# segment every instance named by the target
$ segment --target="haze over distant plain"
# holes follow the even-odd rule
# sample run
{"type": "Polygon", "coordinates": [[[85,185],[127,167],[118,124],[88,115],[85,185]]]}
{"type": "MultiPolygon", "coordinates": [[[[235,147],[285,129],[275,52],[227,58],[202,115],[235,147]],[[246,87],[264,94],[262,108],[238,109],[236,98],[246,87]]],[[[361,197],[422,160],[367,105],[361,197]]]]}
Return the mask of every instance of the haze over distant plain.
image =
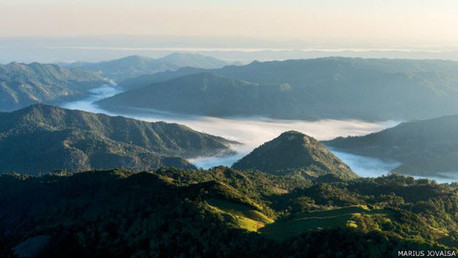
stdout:
{"type": "Polygon", "coordinates": [[[6,63],[14,61],[25,62],[101,61],[134,54],[158,57],[174,52],[194,52],[207,54],[224,60],[244,62],[332,56],[443,59],[458,60],[458,35],[456,31],[458,24],[458,2],[453,0],[348,0],[344,1],[330,0],[245,0],[222,1],[218,0],[140,0],[135,2],[127,0],[70,0],[66,1],[48,0],[0,0],[0,63],[6,63]]]}
{"type": "Polygon", "coordinates": [[[66,1],[48,0],[0,0],[0,19],[0,35],[4,37],[17,36],[69,36],[92,35],[148,35],[215,36],[222,37],[235,36],[277,39],[361,40],[378,44],[401,45],[417,44],[422,45],[440,44],[445,45],[458,43],[458,36],[455,32],[458,25],[458,2],[451,0],[350,0],[343,1],[329,0],[288,0],[284,1],[266,0],[228,1],[206,0],[158,0],[150,1],[142,0],[133,2],[128,0],[70,0],[66,1]]]}

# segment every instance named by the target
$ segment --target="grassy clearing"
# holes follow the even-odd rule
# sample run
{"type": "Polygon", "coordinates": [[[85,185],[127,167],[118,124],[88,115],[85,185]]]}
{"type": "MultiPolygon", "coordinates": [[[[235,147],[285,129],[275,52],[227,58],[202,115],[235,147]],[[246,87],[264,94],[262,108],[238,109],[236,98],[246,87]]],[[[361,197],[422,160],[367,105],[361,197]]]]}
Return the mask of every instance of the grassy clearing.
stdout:
{"type": "Polygon", "coordinates": [[[221,214],[233,222],[237,226],[246,230],[255,232],[262,228],[267,224],[273,223],[275,221],[261,212],[256,210],[249,206],[244,204],[232,202],[224,200],[218,199],[209,199],[208,202],[211,208],[216,212],[221,214]]]}
{"type": "Polygon", "coordinates": [[[277,240],[283,240],[304,232],[320,229],[327,229],[343,227],[349,227],[358,228],[358,224],[352,219],[363,214],[368,216],[377,215],[375,216],[385,215],[389,216],[389,213],[384,210],[371,210],[366,207],[358,206],[352,206],[338,209],[319,211],[307,212],[299,214],[279,220],[274,223],[267,225],[260,230],[261,233],[270,238],[277,240]]]}

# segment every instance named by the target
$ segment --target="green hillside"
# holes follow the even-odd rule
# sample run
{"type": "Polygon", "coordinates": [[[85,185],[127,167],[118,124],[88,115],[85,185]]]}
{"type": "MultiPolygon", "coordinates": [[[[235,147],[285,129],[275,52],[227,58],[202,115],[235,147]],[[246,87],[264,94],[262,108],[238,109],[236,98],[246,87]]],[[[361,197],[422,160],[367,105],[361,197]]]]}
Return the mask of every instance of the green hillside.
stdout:
{"type": "Polygon", "coordinates": [[[163,166],[169,166],[185,168],[194,168],[185,158],[232,153],[228,146],[231,142],[223,138],[197,132],[185,126],[160,122],[151,123],[120,117],[111,117],[106,115],[70,110],[44,105],[36,105],[10,113],[0,113],[0,169],[1,173],[13,171],[24,173],[33,173],[64,169],[70,171],[79,171],[91,169],[105,169],[119,167],[141,170],[157,168],[163,166]]]}
{"type": "Polygon", "coordinates": [[[441,250],[458,251],[458,216],[458,189],[456,185],[440,185],[428,180],[416,180],[401,176],[392,176],[373,179],[359,179],[331,184],[313,183],[303,178],[294,178],[289,175],[271,175],[258,172],[245,172],[222,167],[209,170],[194,170],[162,169],[155,171],[136,173],[119,170],[90,172],[33,177],[14,174],[0,176],[0,243],[0,257],[29,254],[46,257],[116,256],[121,257],[158,256],[164,257],[185,256],[246,256],[278,257],[332,255],[337,253],[345,257],[391,257],[396,255],[398,250],[441,250]]]}
{"type": "Polygon", "coordinates": [[[204,70],[187,68],[173,72],[166,72],[134,79],[124,83],[123,87],[131,90],[100,102],[103,107],[114,110],[127,110],[131,107],[143,107],[188,114],[207,115],[221,117],[246,115],[288,119],[355,119],[375,121],[386,120],[405,120],[431,118],[443,115],[454,115],[458,109],[458,63],[450,61],[424,60],[405,60],[342,58],[318,58],[320,59],[256,62],[243,66],[229,66],[219,69],[204,70]]]}
{"type": "Polygon", "coordinates": [[[299,172],[307,177],[316,178],[322,176],[331,175],[341,179],[352,179],[358,177],[348,166],[327,150],[325,146],[313,138],[298,132],[293,131],[289,131],[282,134],[278,137],[270,141],[265,143],[234,164],[232,168],[244,170],[257,170],[277,174],[282,174],[294,172],[299,172]]]}
{"type": "Polygon", "coordinates": [[[98,75],[76,69],[68,69],[60,67],[56,65],[33,63],[29,64],[13,63],[6,65],[0,65],[0,110],[5,111],[9,111],[19,109],[37,103],[48,103],[79,98],[87,96],[87,90],[100,86],[107,82],[104,78],[98,75]]]}
{"type": "Polygon", "coordinates": [[[363,209],[344,208],[328,211],[318,211],[308,212],[296,215],[294,217],[269,225],[262,229],[262,233],[272,238],[280,240],[290,238],[302,232],[312,231],[318,228],[327,229],[334,228],[345,227],[350,220],[353,214],[364,212],[366,211],[363,209]]]}
{"type": "Polygon", "coordinates": [[[450,173],[455,174],[458,170],[458,116],[448,116],[434,119],[414,121],[403,123],[395,127],[371,134],[365,136],[357,137],[338,138],[325,143],[328,145],[342,151],[367,156],[375,157],[387,160],[394,160],[403,163],[393,170],[398,172],[412,175],[425,176],[441,176],[441,173],[450,173]]]}

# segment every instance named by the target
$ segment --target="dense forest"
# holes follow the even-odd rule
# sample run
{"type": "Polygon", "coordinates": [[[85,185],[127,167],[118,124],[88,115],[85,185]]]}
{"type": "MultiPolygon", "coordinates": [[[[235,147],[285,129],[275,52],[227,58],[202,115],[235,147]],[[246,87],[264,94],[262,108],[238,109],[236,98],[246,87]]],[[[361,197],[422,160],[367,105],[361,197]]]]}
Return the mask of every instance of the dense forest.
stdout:
{"type": "Polygon", "coordinates": [[[257,170],[269,173],[278,174],[283,174],[293,172],[300,172],[306,177],[313,179],[322,176],[326,175],[342,179],[352,179],[358,177],[350,168],[333,154],[322,144],[314,138],[296,131],[287,131],[271,141],[267,142],[255,149],[250,153],[231,166],[236,169],[245,170],[257,170]]]}
{"type": "Polygon", "coordinates": [[[38,257],[143,257],[200,256],[241,257],[253,256],[280,257],[300,256],[315,257],[387,257],[396,256],[398,250],[436,250],[451,253],[458,251],[458,184],[438,184],[430,180],[415,180],[410,177],[394,175],[371,179],[365,178],[343,181],[324,179],[313,182],[297,174],[275,175],[258,172],[247,172],[221,167],[210,170],[198,170],[190,171],[164,168],[154,171],[135,173],[121,170],[95,171],[73,174],[64,173],[37,177],[14,174],[0,176],[0,233],[0,256],[5,257],[32,255],[38,257]]]}
{"type": "Polygon", "coordinates": [[[237,143],[223,138],[195,131],[183,125],[160,122],[151,123],[122,117],[115,117],[74,110],[70,110],[42,104],[37,104],[23,109],[7,113],[0,113],[0,173],[15,171],[19,173],[31,173],[49,172],[55,170],[66,170],[70,172],[76,172],[94,169],[126,168],[136,170],[156,169],[163,166],[170,166],[189,169],[196,168],[185,159],[200,156],[222,155],[232,153],[228,145],[237,143]]]}

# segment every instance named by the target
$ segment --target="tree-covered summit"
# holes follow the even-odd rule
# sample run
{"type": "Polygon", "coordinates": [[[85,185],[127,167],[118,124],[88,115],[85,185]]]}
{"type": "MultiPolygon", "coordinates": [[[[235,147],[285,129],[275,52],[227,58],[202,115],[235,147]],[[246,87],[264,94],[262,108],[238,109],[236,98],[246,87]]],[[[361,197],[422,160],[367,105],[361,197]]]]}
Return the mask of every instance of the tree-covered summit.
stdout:
{"type": "Polygon", "coordinates": [[[232,168],[246,170],[257,170],[277,174],[282,174],[292,172],[300,172],[305,175],[313,178],[326,175],[332,175],[338,178],[345,179],[350,179],[358,177],[351,169],[327,149],[323,144],[311,137],[296,131],[289,131],[283,133],[275,139],[265,143],[254,150],[249,154],[234,164],[232,168]]]}

